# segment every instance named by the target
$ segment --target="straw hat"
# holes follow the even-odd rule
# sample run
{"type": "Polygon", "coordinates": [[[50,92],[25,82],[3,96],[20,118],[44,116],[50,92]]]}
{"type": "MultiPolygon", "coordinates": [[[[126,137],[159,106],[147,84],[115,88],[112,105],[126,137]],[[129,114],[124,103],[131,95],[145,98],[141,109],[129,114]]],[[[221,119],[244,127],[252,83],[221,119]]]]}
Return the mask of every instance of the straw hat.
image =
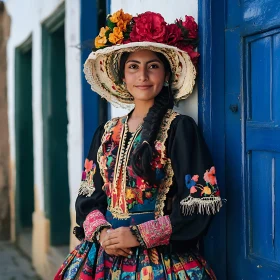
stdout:
{"type": "Polygon", "coordinates": [[[131,108],[129,104],[133,104],[133,98],[124,85],[119,79],[119,64],[122,54],[126,52],[132,52],[145,49],[161,53],[166,57],[170,64],[172,72],[172,82],[171,86],[174,96],[175,103],[186,98],[192,93],[195,82],[196,72],[195,67],[199,54],[193,50],[197,45],[197,25],[192,17],[186,15],[184,21],[180,19],[173,24],[167,24],[159,13],[148,12],[132,17],[121,10],[107,17],[107,26],[102,28],[99,34],[95,39],[95,47],[87,59],[84,65],[84,71],[86,79],[91,86],[91,89],[116,107],[131,108]]]}

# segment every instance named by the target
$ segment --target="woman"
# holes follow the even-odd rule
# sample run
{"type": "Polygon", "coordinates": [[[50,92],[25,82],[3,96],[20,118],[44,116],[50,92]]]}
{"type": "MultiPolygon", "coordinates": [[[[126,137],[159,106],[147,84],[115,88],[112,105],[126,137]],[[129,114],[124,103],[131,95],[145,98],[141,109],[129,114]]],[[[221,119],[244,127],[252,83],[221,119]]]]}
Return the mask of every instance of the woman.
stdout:
{"type": "Polygon", "coordinates": [[[185,98],[192,92],[195,78],[195,64],[198,54],[194,51],[197,35],[197,26],[192,17],[187,17],[183,20],[177,20],[175,24],[166,24],[161,15],[149,11],[133,18],[121,10],[108,17],[108,26],[102,28],[95,41],[95,50],[86,61],[84,71],[92,89],[113,104],[125,107],[134,103],[134,107],[127,116],[113,119],[100,126],[95,133],[85,165],[76,205],[77,222],[79,226],[74,229],[76,236],[83,241],[68,257],[54,279],[215,279],[215,275],[200,255],[197,248],[198,241],[205,233],[212,217],[222,207],[215,175],[215,170],[207,148],[193,119],[187,116],[180,115],[172,110],[174,103],[185,98]]]}

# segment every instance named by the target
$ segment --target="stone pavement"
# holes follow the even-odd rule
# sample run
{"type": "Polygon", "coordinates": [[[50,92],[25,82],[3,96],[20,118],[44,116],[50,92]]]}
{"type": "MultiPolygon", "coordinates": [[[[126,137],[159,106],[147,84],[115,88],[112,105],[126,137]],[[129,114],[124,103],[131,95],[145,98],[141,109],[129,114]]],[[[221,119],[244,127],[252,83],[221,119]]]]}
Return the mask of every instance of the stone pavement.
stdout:
{"type": "Polygon", "coordinates": [[[0,280],[41,280],[36,274],[30,262],[15,246],[10,243],[6,242],[0,242],[0,280]]]}

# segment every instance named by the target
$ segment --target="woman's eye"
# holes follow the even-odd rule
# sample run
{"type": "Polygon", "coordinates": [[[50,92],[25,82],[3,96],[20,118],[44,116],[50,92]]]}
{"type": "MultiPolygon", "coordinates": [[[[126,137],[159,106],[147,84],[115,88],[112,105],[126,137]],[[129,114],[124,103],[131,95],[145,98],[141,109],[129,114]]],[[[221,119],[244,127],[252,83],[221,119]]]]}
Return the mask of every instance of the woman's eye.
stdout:
{"type": "Polygon", "coordinates": [[[130,64],[128,67],[130,69],[137,69],[138,65],[134,64],[130,64]]]}
{"type": "Polygon", "coordinates": [[[149,68],[154,69],[158,68],[160,67],[156,64],[151,64],[149,67],[149,68]]]}

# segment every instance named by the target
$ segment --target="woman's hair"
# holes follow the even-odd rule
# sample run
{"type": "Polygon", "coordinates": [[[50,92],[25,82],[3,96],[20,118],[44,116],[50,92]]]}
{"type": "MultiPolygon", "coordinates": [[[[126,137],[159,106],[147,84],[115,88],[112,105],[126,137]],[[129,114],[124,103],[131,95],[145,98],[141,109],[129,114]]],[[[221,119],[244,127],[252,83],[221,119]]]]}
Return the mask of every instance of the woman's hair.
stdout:
{"type": "MultiPolygon", "coordinates": [[[[134,151],[131,158],[131,162],[134,173],[142,178],[152,184],[156,182],[155,172],[152,168],[151,164],[153,157],[157,155],[154,145],[161,123],[168,109],[172,109],[174,105],[174,101],[172,92],[171,87],[172,72],[171,71],[170,65],[166,57],[162,53],[154,52],[162,62],[164,66],[166,75],[169,73],[169,86],[163,86],[159,94],[155,97],[155,101],[153,106],[149,110],[147,115],[144,119],[142,127],[141,142],[134,151]],[[149,144],[145,142],[142,141],[147,141],[149,144]]],[[[124,67],[130,53],[124,53],[120,60],[120,66],[119,77],[122,82],[124,75],[124,67]]]]}

